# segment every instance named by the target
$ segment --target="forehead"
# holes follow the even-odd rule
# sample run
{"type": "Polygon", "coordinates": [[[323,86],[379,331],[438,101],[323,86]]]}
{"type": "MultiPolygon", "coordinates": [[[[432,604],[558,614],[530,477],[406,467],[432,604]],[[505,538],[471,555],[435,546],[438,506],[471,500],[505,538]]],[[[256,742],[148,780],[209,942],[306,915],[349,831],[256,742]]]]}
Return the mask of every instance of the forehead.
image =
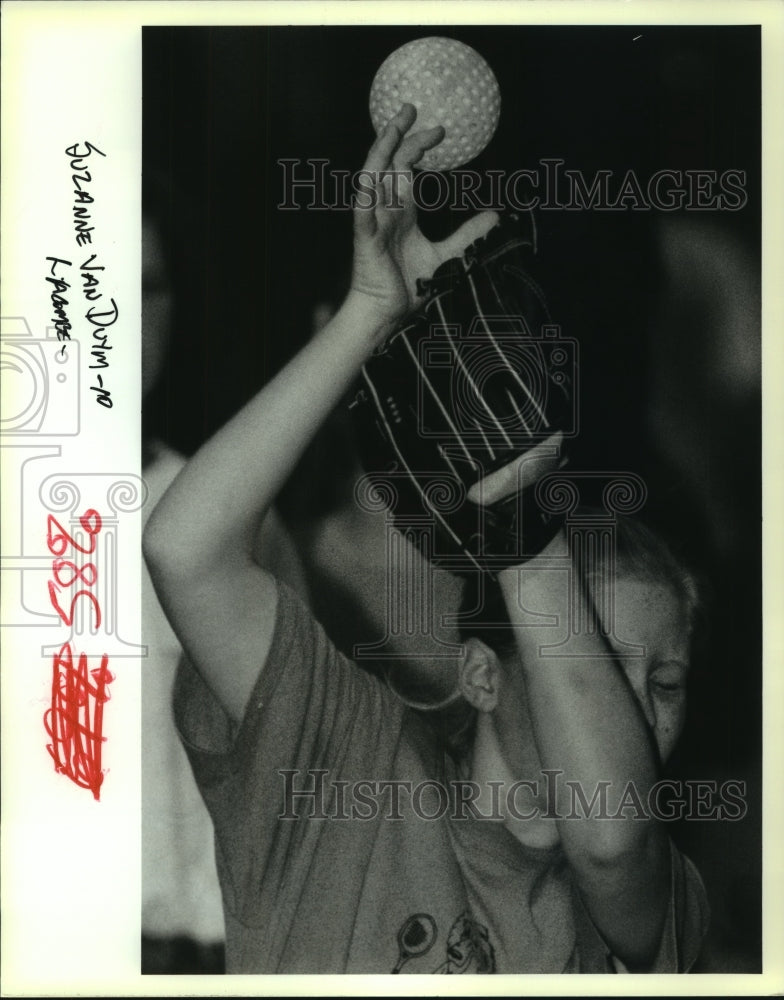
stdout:
{"type": "MultiPolygon", "coordinates": [[[[688,663],[689,655],[689,625],[686,608],[671,586],[620,575],[616,580],[614,590],[614,621],[610,629],[612,635],[622,642],[645,646],[643,658],[646,662],[678,660],[688,663]]],[[[605,627],[611,624],[605,621],[605,627]]]]}

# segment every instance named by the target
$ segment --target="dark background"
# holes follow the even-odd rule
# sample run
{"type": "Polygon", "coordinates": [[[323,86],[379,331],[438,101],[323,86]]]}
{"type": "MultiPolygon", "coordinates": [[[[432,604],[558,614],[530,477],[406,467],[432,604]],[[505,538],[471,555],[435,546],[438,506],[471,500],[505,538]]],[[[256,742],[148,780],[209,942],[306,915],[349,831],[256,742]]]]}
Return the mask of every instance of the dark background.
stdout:
{"type": "MultiPolygon", "coordinates": [[[[498,132],[472,169],[536,168],[541,157],[560,157],[590,178],[597,169],[611,169],[618,181],[629,168],[644,180],[658,169],[746,170],[748,202],[742,210],[672,213],[731,246],[752,279],[724,266],[718,239],[703,265],[715,269],[715,306],[672,288],[671,274],[682,258],[667,258],[660,231],[662,212],[540,211],[540,278],[563,333],[580,340],[581,434],[574,446],[575,465],[593,469],[628,469],[644,476],[651,494],[648,512],[708,581],[710,627],[694,668],[686,733],[669,771],[679,777],[748,782],[749,813],[740,823],[685,822],[672,832],[703,873],[714,913],[714,928],[701,968],[708,971],[757,971],[760,962],[761,802],[760,392],[758,379],[745,377],[737,391],[725,392],[709,373],[728,361],[714,307],[737,291],[757,333],[743,345],[747,356],[758,357],[760,222],[760,35],[757,27],[440,27],[144,28],[144,182],[157,178],[159,214],[170,244],[175,316],[168,368],[144,412],[145,429],[189,454],[235,412],[310,337],[316,303],[338,304],[351,266],[351,227],[348,212],[278,211],[283,196],[278,158],[328,158],[333,169],[358,170],[373,138],[367,105],[371,80],[388,53],[413,38],[438,33],[470,43],[489,62],[500,83],[502,107],[498,132]],[[675,448],[650,416],[663,403],[684,437],[675,448]]],[[[308,482],[317,498],[319,470],[311,458],[289,489],[290,511],[306,517],[297,483],[308,482]]],[[[456,226],[454,212],[423,214],[422,228],[435,239],[456,226]]]]}

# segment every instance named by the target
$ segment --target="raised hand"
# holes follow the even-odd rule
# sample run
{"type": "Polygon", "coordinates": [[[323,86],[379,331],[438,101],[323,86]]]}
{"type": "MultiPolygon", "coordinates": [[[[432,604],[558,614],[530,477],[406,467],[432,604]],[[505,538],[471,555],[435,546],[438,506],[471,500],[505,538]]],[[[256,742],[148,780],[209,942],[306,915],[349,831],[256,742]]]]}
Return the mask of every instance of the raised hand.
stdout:
{"type": "Polygon", "coordinates": [[[417,279],[430,277],[440,264],[451,257],[459,256],[469,244],[485,234],[499,220],[496,212],[483,212],[471,218],[446,240],[433,244],[419,230],[413,194],[413,168],[427,150],[434,147],[443,139],[444,129],[439,127],[408,134],[416,118],[416,108],[407,103],[381,133],[371,148],[361,175],[361,189],[355,200],[354,217],[354,258],[352,278],[352,291],[371,300],[383,325],[394,326],[417,304],[417,279]]]}

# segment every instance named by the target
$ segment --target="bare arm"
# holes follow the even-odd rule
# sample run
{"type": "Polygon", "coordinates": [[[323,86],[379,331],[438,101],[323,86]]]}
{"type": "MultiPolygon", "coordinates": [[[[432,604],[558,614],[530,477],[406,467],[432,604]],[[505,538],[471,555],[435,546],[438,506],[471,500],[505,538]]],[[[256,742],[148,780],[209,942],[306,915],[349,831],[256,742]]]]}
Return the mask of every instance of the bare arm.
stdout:
{"type": "Polygon", "coordinates": [[[240,721],[259,668],[266,658],[274,626],[277,588],[274,580],[252,557],[260,520],[321,421],[340,398],[373,345],[372,334],[377,332],[377,320],[362,300],[350,297],[331,323],[259,395],[208,442],[188,463],[154,512],[144,536],[144,550],[160,600],[188,656],[234,720],[240,721]]]}
{"type": "MultiPolygon", "coordinates": [[[[186,653],[234,721],[240,722],[255,680],[267,656],[274,629],[277,591],[274,579],[253,558],[254,543],[264,514],[323,420],[348,388],[364,361],[414,303],[416,276],[428,277],[441,260],[453,255],[489,228],[495,218],[477,216],[443,244],[431,244],[419,232],[409,184],[400,178],[398,199],[387,198],[396,179],[388,177],[375,185],[375,202],[369,198],[354,210],[355,238],[352,289],[338,313],[268,385],[188,462],[152,515],[144,535],[144,551],[158,596],[186,653]]],[[[426,150],[442,139],[442,130],[432,129],[405,137],[416,116],[410,105],[404,107],[371,148],[364,169],[372,175],[391,170],[409,171],[426,150]]]]}
{"type": "MultiPolygon", "coordinates": [[[[598,633],[574,637],[580,644],[579,656],[564,657],[542,656],[540,648],[553,643],[552,628],[529,626],[516,629],[535,739],[543,767],[564,772],[559,776],[557,804],[559,816],[569,815],[572,804],[566,781],[578,782],[589,802],[600,782],[607,782],[607,813],[617,814],[624,790],[631,781],[644,804],[657,775],[656,753],[643,713],[611,649],[598,633]]],[[[591,917],[615,955],[631,969],[643,970],[655,957],[669,898],[669,848],[665,831],[656,820],[636,818],[633,808],[617,819],[582,818],[558,820],[559,833],[578,886],[591,917]]],[[[569,612],[567,593],[561,574],[544,569],[548,557],[568,554],[565,536],[560,532],[543,554],[521,567],[503,572],[499,579],[512,622],[522,622],[521,607],[558,616],[564,622],[569,612]]],[[[580,611],[585,622],[592,611],[584,600],[580,611]]]]}

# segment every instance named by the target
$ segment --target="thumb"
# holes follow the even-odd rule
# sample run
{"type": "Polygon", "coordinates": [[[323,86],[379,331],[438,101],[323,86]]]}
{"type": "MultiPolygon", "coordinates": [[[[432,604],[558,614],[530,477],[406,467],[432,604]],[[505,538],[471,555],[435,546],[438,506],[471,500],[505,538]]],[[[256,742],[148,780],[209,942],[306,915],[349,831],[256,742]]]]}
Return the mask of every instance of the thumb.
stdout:
{"type": "Polygon", "coordinates": [[[473,484],[466,495],[469,501],[483,505],[491,504],[500,499],[519,492],[532,485],[547,473],[554,471],[562,466],[564,460],[560,455],[563,438],[563,432],[557,431],[501,468],[473,484]]]}
{"type": "Polygon", "coordinates": [[[445,259],[456,256],[461,256],[466,247],[478,239],[485,236],[499,221],[499,214],[494,211],[485,211],[475,215],[463,224],[457,231],[437,245],[440,255],[445,259]]]}

